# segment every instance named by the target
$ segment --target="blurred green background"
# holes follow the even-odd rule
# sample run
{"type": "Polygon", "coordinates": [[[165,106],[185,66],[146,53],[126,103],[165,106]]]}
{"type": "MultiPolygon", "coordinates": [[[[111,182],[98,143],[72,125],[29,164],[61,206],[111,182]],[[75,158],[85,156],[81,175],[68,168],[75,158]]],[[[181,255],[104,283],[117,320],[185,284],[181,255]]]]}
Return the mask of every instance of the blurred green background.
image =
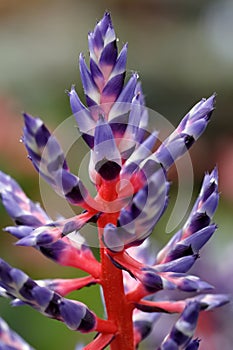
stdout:
{"type": "MultiPolygon", "coordinates": [[[[233,31],[233,3],[229,0],[121,0],[99,1],[64,0],[56,1],[0,0],[0,46],[1,50],[0,83],[0,166],[3,171],[9,173],[17,179],[33,200],[40,200],[40,196],[37,176],[27,158],[23,145],[18,142],[21,136],[22,121],[20,114],[22,110],[41,117],[52,129],[70,115],[70,110],[67,96],[64,91],[74,83],[83,97],[77,63],[80,51],[88,57],[87,34],[107,9],[111,12],[120,47],[127,41],[129,45],[127,76],[132,71],[138,71],[141,80],[148,107],[159,112],[175,125],[186,112],[201,98],[217,92],[217,104],[212,121],[204,135],[191,152],[197,189],[205,171],[210,171],[217,162],[219,167],[220,179],[221,201],[216,220],[220,228],[210,246],[213,260],[221,262],[227,248],[231,242],[233,190],[232,174],[233,168],[233,51],[232,35],[233,31]]],[[[9,323],[18,332],[37,349],[72,349],[81,336],[70,331],[57,322],[46,319],[27,307],[16,309],[10,308],[8,301],[0,300],[0,313],[9,323]]],[[[48,261],[32,250],[13,246],[14,240],[3,232],[1,242],[0,255],[14,265],[23,269],[34,278],[76,276],[81,274],[73,269],[61,268],[48,261]]],[[[98,291],[96,287],[71,296],[84,301],[101,315],[103,311],[101,305],[96,303],[98,291]]],[[[7,226],[10,222],[1,206],[1,227],[7,226]]],[[[158,240],[165,242],[169,236],[160,234],[158,240]]],[[[232,273],[227,283],[233,292],[232,273]]],[[[165,226],[166,217],[161,224],[160,233],[165,226]]],[[[85,341],[91,338],[86,336],[85,341]]]]}

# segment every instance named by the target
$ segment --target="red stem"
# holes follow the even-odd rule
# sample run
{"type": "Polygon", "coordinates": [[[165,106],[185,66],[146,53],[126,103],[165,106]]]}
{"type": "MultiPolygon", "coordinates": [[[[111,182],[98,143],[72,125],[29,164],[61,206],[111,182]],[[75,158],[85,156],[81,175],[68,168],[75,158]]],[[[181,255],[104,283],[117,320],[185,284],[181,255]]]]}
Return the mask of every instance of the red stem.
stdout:
{"type": "Polygon", "coordinates": [[[116,224],[116,221],[118,214],[106,214],[99,218],[98,223],[101,254],[101,283],[103,290],[108,319],[115,322],[117,329],[116,337],[113,340],[110,345],[110,350],[134,350],[133,324],[132,319],[132,314],[134,306],[128,302],[124,291],[122,271],[113,265],[108,256],[107,250],[103,245],[101,241],[102,231],[107,223],[112,223],[116,224]]]}
{"type": "Polygon", "coordinates": [[[83,348],[83,350],[89,350],[104,349],[111,341],[114,336],[111,334],[99,334],[92,342],[83,348]]]}

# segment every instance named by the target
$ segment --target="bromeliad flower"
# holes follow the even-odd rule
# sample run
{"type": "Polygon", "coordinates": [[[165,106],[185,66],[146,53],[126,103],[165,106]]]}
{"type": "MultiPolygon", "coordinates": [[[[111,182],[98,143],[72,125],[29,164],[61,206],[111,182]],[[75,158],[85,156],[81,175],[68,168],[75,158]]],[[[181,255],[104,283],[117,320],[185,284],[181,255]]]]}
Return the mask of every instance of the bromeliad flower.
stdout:
{"type": "MultiPolygon", "coordinates": [[[[3,204],[16,225],[5,229],[18,239],[17,245],[31,246],[60,265],[73,267],[86,271],[87,277],[67,279],[34,280],[21,271],[0,260],[0,294],[11,299],[13,305],[27,304],[46,316],[62,322],[72,330],[83,332],[97,332],[97,337],[83,349],[90,350],[104,349],[109,345],[112,350],[130,350],[137,349],[141,341],[148,336],[161,313],[181,313],[179,320],[158,349],[198,349],[199,339],[192,340],[199,313],[227,303],[229,299],[225,295],[203,294],[184,299],[176,300],[155,297],[156,293],[171,290],[190,292],[206,292],[214,287],[188,272],[198,258],[201,249],[217,229],[212,218],[218,204],[218,177],[216,169],[205,176],[201,191],[187,221],[155,258],[148,253],[148,239],[167,206],[169,187],[167,172],[170,166],[187,151],[205,130],[214,108],[215,95],[200,101],[186,115],[172,134],[156,149],[158,132],[147,133],[148,115],[138,75],[134,72],[125,83],[127,45],[118,53],[116,36],[108,12],[89,35],[90,67],[86,64],[84,56],[80,56],[80,71],[87,107],[82,103],[73,85],[68,93],[72,110],[84,140],[90,149],[89,175],[97,193],[93,198],[80,178],[69,170],[64,153],[54,135],[49,132],[41,119],[24,114],[25,127],[23,133],[23,140],[33,165],[48,184],[71,205],[82,207],[83,213],[53,221],[38,204],[33,203],[14,180],[4,173],[0,173],[0,191],[3,204]],[[98,283],[102,287],[106,318],[100,318],[84,304],[66,297],[70,292],[98,283]],[[100,262],[96,259],[82,233],[82,228],[90,222],[97,225],[100,254],[100,262]]],[[[4,342],[4,337],[0,332],[0,341],[4,342]]]]}

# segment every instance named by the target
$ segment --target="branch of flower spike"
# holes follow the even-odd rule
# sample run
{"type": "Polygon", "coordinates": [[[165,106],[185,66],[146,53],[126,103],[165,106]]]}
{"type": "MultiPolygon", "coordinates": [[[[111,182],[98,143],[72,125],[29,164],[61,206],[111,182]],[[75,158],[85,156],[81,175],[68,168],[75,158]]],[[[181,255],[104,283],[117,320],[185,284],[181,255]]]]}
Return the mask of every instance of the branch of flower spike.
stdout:
{"type": "Polygon", "coordinates": [[[87,223],[93,220],[96,215],[96,212],[89,212],[87,211],[83,213],[68,219],[52,222],[46,225],[38,227],[28,235],[19,240],[15,245],[28,246],[46,246],[51,244],[55,242],[59,239],[71,233],[79,230],[87,223]]]}
{"type": "Polygon", "coordinates": [[[193,265],[199,256],[196,254],[182,257],[172,261],[162,264],[146,265],[133,258],[132,256],[125,251],[120,252],[115,254],[110,251],[108,251],[110,258],[116,266],[121,269],[128,271],[132,271],[132,275],[137,269],[151,268],[156,272],[180,272],[184,273],[188,271],[193,265]]]}
{"type": "Polygon", "coordinates": [[[143,298],[147,296],[155,293],[161,290],[179,290],[187,292],[200,292],[208,290],[213,289],[213,286],[206,282],[201,280],[199,277],[183,273],[171,272],[158,273],[154,269],[150,268],[144,268],[146,269],[136,271],[132,274],[139,282],[133,290],[127,294],[127,300],[134,303],[139,301],[143,298]]]}
{"type": "Polygon", "coordinates": [[[206,174],[204,178],[200,193],[186,222],[183,228],[176,233],[157,255],[157,264],[164,263],[178,258],[185,255],[198,253],[200,249],[204,246],[214,233],[217,227],[215,224],[211,223],[211,220],[217,207],[219,199],[218,186],[218,175],[216,167],[210,174],[206,174]]]}
{"type": "Polygon", "coordinates": [[[70,231],[72,229],[80,227],[86,222],[90,220],[95,220],[96,216],[94,213],[85,212],[74,218],[54,223],[59,227],[50,227],[54,224],[37,202],[35,203],[29,199],[21,188],[14,179],[0,171],[0,191],[3,204],[11,217],[15,222],[17,226],[9,226],[4,229],[20,240],[16,244],[32,245],[38,250],[42,252],[45,256],[64,266],[71,266],[82,269],[96,278],[100,276],[100,264],[94,257],[91,251],[88,247],[83,237],[77,232],[73,232],[74,237],[71,239],[66,237],[56,240],[59,236],[70,231]],[[48,241],[55,242],[48,244],[48,241]],[[46,228],[51,230],[46,232],[46,228]]]}
{"type": "MultiPolygon", "coordinates": [[[[125,162],[123,167],[122,170],[122,175],[124,174],[129,176],[130,175],[136,171],[139,167],[140,163],[151,155],[152,153],[158,138],[158,131],[154,131],[146,138],[143,141],[135,150],[125,162]]],[[[135,180],[135,184],[136,186],[136,182],[135,180]]]]}
{"type": "Polygon", "coordinates": [[[54,241],[59,237],[68,233],[73,229],[78,229],[87,222],[91,221],[95,221],[98,216],[97,212],[93,209],[89,212],[85,212],[73,218],[59,221],[54,223],[50,217],[45,212],[38,203],[35,203],[28,198],[22,189],[13,178],[0,171],[0,193],[3,204],[8,213],[15,222],[16,226],[9,226],[4,229],[20,240],[26,245],[31,244],[38,239],[38,241],[35,247],[39,249],[41,245],[47,241],[54,241]],[[46,231],[46,228],[51,230],[50,232],[46,231]]]}
{"type": "Polygon", "coordinates": [[[0,287],[6,290],[6,295],[13,299],[13,305],[19,305],[26,304],[32,307],[41,313],[49,317],[63,322],[68,328],[85,333],[95,331],[109,333],[115,333],[117,329],[115,325],[112,321],[104,320],[97,317],[92,311],[88,309],[86,305],[78,301],[67,299],[47,287],[42,287],[35,281],[30,278],[30,277],[20,270],[12,267],[0,258],[0,287]]]}
{"type": "Polygon", "coordinates": [[[166,170],[180,157],[185,153],[200,136],[204,131],[210,119],[212,113],[214,109],[215,99],[215,93],[207,99],[203,99],[196,104],[186,115],[175,130],[161,145],[157,150],[151,157],[155,159],[163,165],[166,170]]]}
{"type": "Polygon", "coordinates": [[[28,152],[30,158],[35,168],[39,173],[53,188],[56,192],[67,200],[73,205],[78,205],[86,209],[90,209],[89,203],[92,203],[92,198],[80,179],[69,171],[64,154],[56,138],[51,134],[44,124],[41,119],[32,117],[24,112],[24,119],[25,123],[23,139],[22,139],[28,152]]]}
{"type": "Polygon", "coordinates": [[[206,282],[201,280],[199,277],[192,275],[188,275],[184,273],[174,272],[165,272],[159,273],[151,268],[145,268],[142,270],[134,273],[135,277],[141,282],[148,294],[151,294],[163,289],[168,290],[174,290],[176,289],[187,292],[199,292],[207,290],[213,289],[213,286],[206,282]]]}
{"type": "Polygon", "coordinates": [[[36,280],[37,284],[43,287],[46,287],[62,296],[66,296],[68,294],[73,291],[79,290],[85,287],[87,287],[100,283],[100,280],[94,278],[94,277],[90,276],[86,276],[84,277],[69,279],[56,279],[36,280]]]}
{"type": "Polygon", "coordinates": [[[49,223],[51,220],[39,204],[34,202],[30,200],[22,189],[16,181],[11,177],[0,171],[0,193],[2,202],[6,210],[14,222],[19,226],[27,226],[28,229],[31,228],[31,231],[35,228],[49,223]]]}
{"type": "Polygon", "coordinates": [[[144,267],[144,264],[135,259],[124,250],[118,253],[113,253],[112,251],[108,250],[107,251],[108,255],[113,264],[120,269],[127,271],[131,271],[131,269],[139,269],[144,267]]]}
{"type": "MultiPolygon", "coordinates": [[[[69,266],[77,268],[82,270],[93,276],[94,278],[98,279],[100,275],[100,264],[94,256],[91,250],[88,246],[83,237],[76,231],[71,238],[71,234],[61,239],[59,239],[55,242],[44,246],[42,245],[37,245],[33,247],[38,250],[45,256],[55,262],[63,266],[69,266]]],[[[30,234],[32,230],[30,227],[22,226],[14,226],[8,227],[5,230],[9,232],[18,238],[27,237],[27,230],[30,234]]]]}
{"type": "Polygon", "coordinates": [[[101,350],[105,349],[112,341],[115,337],[115,335],[113,334],[99,333],[101,334],[97,334],[97,335],[93,341],[83,348],[83,350],[97,350],[95,349],[101,350]]]}
{"type": "Polygon", "coordinates": [[[183,311],[187,304],[194,301],[199,303],[201,311],[209,311],[227,304],[230,300],[229,296],[222,294],[200,294],[200,295],[182,300],[174,301],[173,300],[165,301],[141,300],[137,303],[135,303],[135,307],[140,310],[144,312],[152,313],[156,312],[165,313],[180,313],[183,311]]]}
{"type": "Polygon", "coordinates": [[[42,246],[38,248],[45,256],[59,264],[63,266],[69,266],[77,268],[91,275],[97,279],[100,277],[101,272],[101,268],[100,264],[93,254],[91,250],[85,243],[82,238],[75,237],[76,239],[74,240],[65,236],[63,239],[60,239],[56,242],[46,246],[42,246]]]}
{"type": "Polygon", "coordinates": [[[172,289],[177,289],[185,291],[198,291],[213,288],[208,283],[201,281],[198,277],[185,274],[195,262],[197,258],[197,255],[186,256],[164,264],[148,266],[141,263],[134,259],[127,252],[113,254],[112,252],[109,252],[109,256],[112,262],[120,269],[127,271],[132,277],[136,278],[139,282],[136,286],[127,296],[129,300],[133,301],[139,300],[146,295],[151,294],[163,289],[174,290],[172,289]]]}
{"type": "MultiPolygon", "coordinates": [[[[93,219],[93,215],[87,212],[70,219],[60,221],[47,225],[38,228],[33,231],[29,230],[29,234],[22,237],[15,245],[32,246],[39,250],[47,257],[64,266],[72,266],[81,269],[96,278],[98,278],[100,274],[100,263],[95,258],[91,250],[87,245],[84,238],[75,230],[82,226],[88,221],[93,219]],[[70,233],[69,237],[58,238],[62,236],[62,235],[70,233]]],[[[8,230],[14,234],[14,227],[9,227],[8,230]]],[[[18,229],[16,235],[19,235],[18,229]]]]}
{"type": "Polygon", "coordinates": [[[203,310],[207,310],[224,305],[225,303],[230,301],[226,296],[222,295],[199,295],[199,296],[192,298],[186,300],[185,306],[181,313],[181,315],[172,328],[170,332],[165,338],[161,345],[157,350],[177,349],[192,350],[197,350],[199,347],[200,340],[196,338],[197,339],[192,339],[194,334],[198,319],[199,313],[203,310]]]}

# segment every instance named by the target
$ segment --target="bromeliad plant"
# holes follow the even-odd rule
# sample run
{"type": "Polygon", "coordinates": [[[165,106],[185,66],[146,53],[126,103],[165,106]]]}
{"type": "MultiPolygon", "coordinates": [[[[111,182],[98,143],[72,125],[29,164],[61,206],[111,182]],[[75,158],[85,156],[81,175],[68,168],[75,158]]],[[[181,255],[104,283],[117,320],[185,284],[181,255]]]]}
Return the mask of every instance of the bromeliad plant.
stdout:
{"type": "MultiPolygon", "coordinates": [[[[51,134],[40,119],[24,114],[25,125],[23,135],[23,140],[34,167],[56,192],[65,198],[71,205],[83,207],[83,212],[71,218],[53,221],[38,204],[31,201],[16,182],[4,173],[0,173],[0,190],[3,204],[16,225],[5,229],[18,239],[17,245],[31,246],[60,265],[71,266],[86,272],[87,276],[82,278],[35,281],[20,270],[12,267],[4,261],[0,260],[0,292],[2,296],[11,297],[13,305],[27,304],[46,316],[61,321],[72,330],[85,333],[96,332],[97,336],[83,349],[90,350],[104,349],[109,345],[112,350],[132,350],[138,348],[139,343],[150,333],[160,313],[179,313],[180,317],[159,348],[166,350],[180,349],[193,350],[199,348],[199,340],[193,338],[199,312],[221,306],[229,300],[225,295],[199,294],[212,289],[211,285],[187,273],[199,256],[200,250],[217,229],[211,221],[219,200],[217,169],[205,175],[199,196],[183,228],[178,231],[154,259],[149,254],[148,238],[167,206],[169,186],[167,171],[172,164],[189,149],[204,131],[214,108],[215,95],[198,102],[182,120],[173,133],[156,149],[157,132],[146,132],[148,115],[137,73],[133,73],[125,84],[127,45],[118,54],[115,32],[108,12],[89,35],[90,69],[86,65],[84,57],[80,55],[80,71],[87,107],[80,100],[73,86],[68,93],[72,110],[83,138],[90,149],[89,175],[97,191],[94,199],[79,177],[70,172],[63,152],[55,137],[51,134]],[[102,287],[106,318],[100,318],[83,303],[66,298],[67,293],[98,283],[102,287]],[[95,223],[98,229],[100,257],[98,261],[79,230],[90,222],[95,223]],[[192,298],[171,300],[166,292],[165,298],[161,292],[172,290],[192,292],[192,298]]],[[[0,335],[1,349],[31,349],[1,321],[0,335]]]]}

